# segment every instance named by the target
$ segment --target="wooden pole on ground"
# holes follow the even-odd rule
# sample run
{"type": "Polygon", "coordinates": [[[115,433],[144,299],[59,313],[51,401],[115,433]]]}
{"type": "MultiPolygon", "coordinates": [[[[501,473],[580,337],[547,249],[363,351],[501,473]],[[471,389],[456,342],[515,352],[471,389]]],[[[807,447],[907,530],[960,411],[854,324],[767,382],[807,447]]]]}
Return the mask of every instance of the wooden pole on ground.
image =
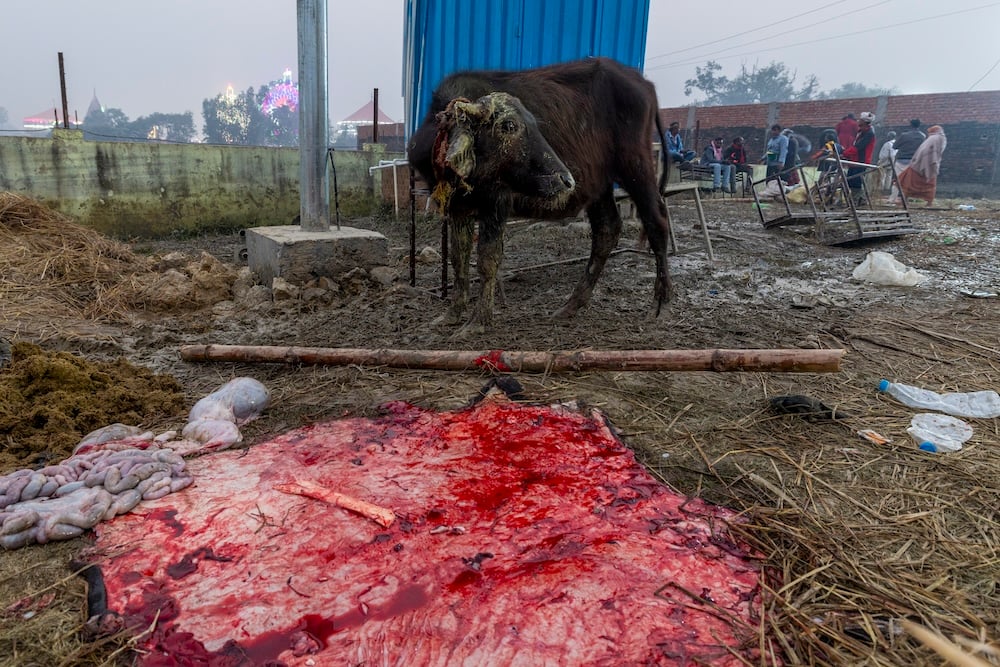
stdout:
{"type": "Polygon", "coordinates": [[[628,350],[528,351],[408,350],[234,345],[182,345],[181,358],[186,361],[221,361],[257,363],[282,363],[308,365],[351,365],[440,370],[466,370],[480,368],[505,372],[565,372],[599,370],[640,371],[788,372],[807,373],[839,371],[844,349],[720,349],[698,350],[628,350]]]}

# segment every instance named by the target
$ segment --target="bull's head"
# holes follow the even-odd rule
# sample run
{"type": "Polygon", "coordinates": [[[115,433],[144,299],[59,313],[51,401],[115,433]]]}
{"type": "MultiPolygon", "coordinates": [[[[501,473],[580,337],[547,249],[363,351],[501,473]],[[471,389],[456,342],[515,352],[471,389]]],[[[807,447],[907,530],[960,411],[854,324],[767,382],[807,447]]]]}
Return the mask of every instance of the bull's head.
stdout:
{"type": "Polygon", "coordinates": [[[446,179],[454,173],[463,187],[475,188],[481,185],[502,185],[521,195],[548,198],[567,196],[575,186],[574,177],[543,136],[534,117],[517,98],[506,93],[494,92],[473,102],[460,98],[451,101],[445,111],[438,114],[438,134],[434,154],[435,170],[446,179]]]}

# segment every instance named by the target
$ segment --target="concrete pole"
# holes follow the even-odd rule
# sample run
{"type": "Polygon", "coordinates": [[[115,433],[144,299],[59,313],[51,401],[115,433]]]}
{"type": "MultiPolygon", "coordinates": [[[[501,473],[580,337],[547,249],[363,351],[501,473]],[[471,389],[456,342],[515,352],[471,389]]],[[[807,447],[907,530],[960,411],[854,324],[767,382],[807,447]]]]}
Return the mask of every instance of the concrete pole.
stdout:
{"type": "Polygon", "coordinates": [[[298,68],[299,92],[300,224],[302,231],[329,231],[329,179],[326,162],[329,143],[328,98],[327,0],[297,0],[298,68]]]}

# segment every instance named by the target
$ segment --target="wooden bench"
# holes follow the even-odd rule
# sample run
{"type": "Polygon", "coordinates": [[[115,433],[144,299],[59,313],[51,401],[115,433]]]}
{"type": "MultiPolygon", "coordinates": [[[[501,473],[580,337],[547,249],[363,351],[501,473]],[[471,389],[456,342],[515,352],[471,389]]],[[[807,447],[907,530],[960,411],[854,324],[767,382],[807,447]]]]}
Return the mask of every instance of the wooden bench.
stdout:
{"type": "MultiPolygon", "coordinates": [[[[772,213],[765,215],[756,186],[753,192],[761,222],[767,228],[801,225],[813,225],[817,240],[827,245],[847,245],[869,239],[919,233],[920,229],[913,225],[904,196],[901,208],[879,205],[879,198],[869,192],[866,176],[878,173],[878,165],[848,161],[834,155],[813,162],[820,167],[820,171],[813,171],[802,165],[795,167],[804,190],[797,191],[804,194],[804,201],[793,203],[783,186],[771,205],[772,213]],[[848,177],[846,167],[861,170],[856,176],[848,177]],[[857,178],[858,188],[852,191],[848,180],[853,177],[857,178]]],[[[780,172],[775,176],[755,180],[753,185],[757,186],[779,178],[786,172],[780,172]]],[[[894,171],[890,176],[899,187],[894,171]]]]}
{"type": "MultiPolygon", "coordinates": [[[[714,171],[711,166],[694,163],[676,167],[679,172],[681,181],[687,181],[695,183],[706,189],[712,189],[712,184],[714,180],[714,171]],[[701,186],[702,182],[707,182],[708,186],[701,186]]],[[[723,183],[721,191],[723,195],[728,194],[734,197],[739,190],[745,194],[747,190],[747,186],[744,172],[735,172],[734,179],[734,189],[736,192],[729,193],[727,189],[729,184],[723,183]]]]}
{"type": "MultiPolygon", "coordinates": [[[[678,254],[679,250],[673,231],[673,223],[670,212],[669,199],[674,196],[685,193],[692,193],[694,198],[699,222],[705,244],[708,257],[710,261],[715,261],[715,257],[707,227],[707,223],[700,196],[700,190],[697,182],[668,182],[661,191],[667,214],[669,240],[669,246],[674,254],[678,254]]],[[[622,189],[616,188],[614,192],[615,200],[620,212],[625,205],[629,207],[629,215],[623,215],[622,217],[634,218],[634,206],[628,193],[622,189]]]]}
{"type": "Polygon", "coordinates": [[[673,231],[673,225],[670,214],[669,199],[673,196],[687,192],[693,193],[699,221],[709,261],[715,260],[703,207],[701,202],[699,186],[697,182],[679,182],[681,183],[666,184],[661,192],[666,205],[670,244],[675,254],[679,251],[673,231]]]}

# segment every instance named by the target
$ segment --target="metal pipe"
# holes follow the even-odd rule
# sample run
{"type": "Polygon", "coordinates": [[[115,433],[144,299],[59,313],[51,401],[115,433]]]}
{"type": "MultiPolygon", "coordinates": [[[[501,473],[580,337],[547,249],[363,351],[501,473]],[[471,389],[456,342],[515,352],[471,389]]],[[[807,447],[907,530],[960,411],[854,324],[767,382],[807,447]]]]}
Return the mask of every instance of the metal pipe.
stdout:
{"type": "Polygon", "coordinates": [[[375,144],[379,143],[379,89],[374,87],[373,98],[373,136],[372,143],[375,144]]]}
{"type": "Polygon", "coordinates": [[[399,195],[398,186],[397,169],[394,163],[393,168],[394,210],[395,218],[398,219],[399,215],[399,195]]]}
{"type": "Polygon", "coordinates": [[[393,160],[380,160],[377,166],[369,167],[369,175],[373,177],[376,171],[389,168],[393,168],[394,192],[394,202],[395,216],[398,220],[399,212],[399,198],[397,174],[397,166],[408,165],[408,159],[395,159],[393,160]]]}
{"type": "Polygon", "coordinates": [[[416,256],[416,222],[415,205],[416,201],[415,196],[415,172],[411,165],[408,170],[409,174],[410,212],[410,225],[409,236],[410,248],[409,267],[410,287],[415,286],[416,282],[415,260],[416,256]]]}
{"type": "Polygon", "coordinates": [[[329,231],[329,176],[326,168],[327,150],[329,144],[328,97],[327,0],[297,0],[298,69],[300,102],[299,113],[299,135],[300,227],[306,231],[329,231]]]}

